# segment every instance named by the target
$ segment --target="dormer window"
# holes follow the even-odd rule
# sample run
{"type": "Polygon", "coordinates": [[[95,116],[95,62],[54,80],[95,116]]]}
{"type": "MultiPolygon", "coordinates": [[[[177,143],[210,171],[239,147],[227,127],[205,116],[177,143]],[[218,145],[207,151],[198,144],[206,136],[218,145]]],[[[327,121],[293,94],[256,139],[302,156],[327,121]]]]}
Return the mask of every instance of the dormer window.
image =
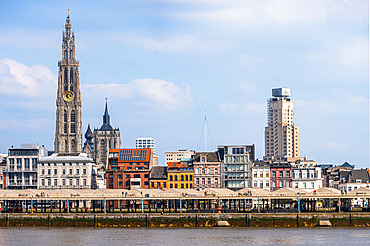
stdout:
{"type": "Polygon", "coordinates": [[[205,157],[203,155],[202,160],[202,162],[205,162],[205,157]]]}

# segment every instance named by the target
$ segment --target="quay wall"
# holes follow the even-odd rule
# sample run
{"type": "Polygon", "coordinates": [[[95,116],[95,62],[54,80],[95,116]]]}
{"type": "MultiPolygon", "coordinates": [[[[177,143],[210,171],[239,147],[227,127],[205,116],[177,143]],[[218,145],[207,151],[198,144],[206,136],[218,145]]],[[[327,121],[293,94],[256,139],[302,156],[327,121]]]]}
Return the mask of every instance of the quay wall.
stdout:
{"type": "Polygon", "coordinates": [[[231,227],[307,227],[316,226],[320,220],[329,220],[333,227],[370,227],[370,213],[359,213],[281,213],[277,214],[251,213],[219,214],[176,214],[168,213],[162,214],[122,214],[118,213],[106,214],[63,213],[38,213],[28,214],[20,213],[0,214],[0,227],[38,226],[45,227],[51,226],[56,227],[211,227],[216,226],[218,221],[227,221],[231,227]]]}

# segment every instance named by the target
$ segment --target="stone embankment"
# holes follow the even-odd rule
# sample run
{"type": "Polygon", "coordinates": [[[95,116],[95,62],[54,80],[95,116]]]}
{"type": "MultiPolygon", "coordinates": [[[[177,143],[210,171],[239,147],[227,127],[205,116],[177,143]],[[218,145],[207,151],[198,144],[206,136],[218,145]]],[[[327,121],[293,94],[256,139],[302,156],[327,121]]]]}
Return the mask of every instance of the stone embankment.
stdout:
{"type": "Polygon", "coordinates": [[[370,213],[362,213],[280,213],[276,214],[250,213],[224,214],[176,214],[170,213],[166,214],[128,214],[124,213],[98,214],[89,214],[77,213],[63,214],[59,213],[9,214],[0,214],[0,227],[15,226],[41,226],[68,227],[72,226],[81,227],[211,227],[228,223],[230,227],[310,227],[315,226],[322,220],[329,221],[333,227],[370,227],[370,213]],[[218,222],[226,221],[222,223],[218,222]]]}

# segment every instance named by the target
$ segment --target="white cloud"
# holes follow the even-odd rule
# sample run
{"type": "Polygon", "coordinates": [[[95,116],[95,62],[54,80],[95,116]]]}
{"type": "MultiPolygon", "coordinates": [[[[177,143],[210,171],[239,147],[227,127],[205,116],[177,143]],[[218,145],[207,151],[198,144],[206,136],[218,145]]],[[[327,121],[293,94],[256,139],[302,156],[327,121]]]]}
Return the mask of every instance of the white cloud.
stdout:
{"type": "Polygon", "coordinates": [[[31,98],[55,96],[55,92],[57,87],[57,77],[51,72],[49,68],[41,65],[37,65],[30,67],[16,61],[12,59],[4,58],[0,60],[0,94],[11,95],[19,95],[31,98]]]}
{"type": "Polygon", "coordinates": [[[142,105],[146,107],[169,110],[175,110],[187,108],[191,106],[193,98],[191,91],[190,86],[185,84],[183,88],[176,86],[173,82],[169,82],[158,79],[147,78],[145,79],[136,79],[127,84],[91,84],[93,85],[86,84],[82,85],[82,93],[89,98],[94,97],[99,94],[118,99],[129,100],[134,104],[142,105]]]}

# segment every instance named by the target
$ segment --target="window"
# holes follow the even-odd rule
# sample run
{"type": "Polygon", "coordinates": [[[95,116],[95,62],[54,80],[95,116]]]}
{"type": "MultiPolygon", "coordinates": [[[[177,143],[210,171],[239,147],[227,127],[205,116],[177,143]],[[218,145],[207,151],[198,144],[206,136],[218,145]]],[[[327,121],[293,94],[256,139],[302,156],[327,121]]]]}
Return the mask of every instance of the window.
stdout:
{"type": "Polygon", "coordinates": [[[72,175],[72,169],[69,169],[69,174],[72,175]]]}
{"type": "Polygon", "coordinates": [[[205,174],[205,168],[202,168],[201,170],[201,174],[205,174]]]}
{"type": "Polygon", "coordinates": [[[54,175],[57,175],[57,169],[54,169],[54,175]]]}
{"type": "Polygon", "coordinates": [[[170,184],[170,188],[173,188],[173,184],[170,184]]]}
{"type": "Polygon", "coordinates": [[[108,178],[109,176],[109,179],[113,179],[113,174],[109,174],[108,178]]]}
{"type": "Polygon", "coordinates": [[[211,174],[211,168],[207,168],[207,174],[211,174]]]}
{"type": "Polygon", "coordinates": [[[134,178],[140,178],[140,174],[134,174],[134,178]]]}
{"type": "Polygon", "coordinates": [[[283,187],[283,181],[279,181],[279,187],[283,187]]]}
{"type": "Polygon", "coordinates": [[[62,169],[63,176],[64,175],[66,174],[65,169],[62,169]]]}
{"type": "Polygon", "coordinates": [[[174,176],[174,177],[175,182],[176,181],[178,180],[177,175],[174,176]]]}
{"type": "Polygon", "coordinates": [[[184,188],[184,184],[181,184],[181,188],[183,189],[184,188]]]}
{"type": "Polygon", "coordinates": [[[79,186],[79,179],[76,179],[76,186],[79,186]]]}
{"type": "Polygon", "coordinates": [[[197,185],[198,183],[199,185],[199,178],[197,178],[195,180],[197,185]]]}
{"type": "Polygon", "coordinates": [[[256,172],[253,174],[256,179],[257,177],[257,172],[256,172]]]}
{"type": "Polygon", "coordinates": [[[181,175],[181,181],[184,181],[184,175],[181,175]]]}
{"type": "Polygon", "coordinates": [[[193,176],[191,174],[190,176],[190,181],[194,180],[193,179],[193,176]]]}
{"type": "Polygon", "coordinates": [[[218,185],[218,178],[215,178],[215,185],[218,185]]]}
{"type": "Polygon", "coordinates": [[[215,174],[218,174],[218,168],[215,168],[214,171],[215,174]]]}
{"type": "Polygon", "coordinates": [[[54,179],[54,186],[57,186],[57,179],[54,179]]]}
{"type": "Polygon", "coordinates": [[[121,174],[117,176],[119,177],[118,178],[122,179],[122,174],[121,174]]]}
{"type": "Polygon", "coordinates": [[[189,178],[188,175],[185,175],[185,181],[188,181],[189,178]]]}
{"type": "Polygon", "coordinates": [[[272,187],[275,188],[276,186],[276,181],[273,181],[272,183],[272,187]]]}
{"type": "Polygon", "coordinates": [[[79,175],[79,169],[76,169],[76,174],[79,175]]]}
{"type": "Polygon", "coordinates": [[[151,182],[151,188],[154,188],[154,182],[151,182]]]}
{"type": "Polygon", "coordinates": [[[144,174],[144,178],[149,178],[149,174],[144,174]]]}
{"type": "Polygon", "coordinates": [[[283,176],[283,171],[279,171],[279,177],[282,178],[283,176]]]}
{"type": "Polygon", "coordinates": [[[126,174],[126,178],[130,178],[130,174],[126,174]]]}
{"type": "Polygon", "coordinates": [[[170,175],[170,181],[173,181],[173,177],[174,176],[170,175]]]}
{"type": "Polygon", "coordinates": [[[43,179],[41,179],[41,186],[45,186],[45,180],[43,179]]]}
{"type": "Polygon", "coordinates": [[[65,179],[62,180],[62,185],[65,186],[66,184],[65,183],[65,179]]]}
{"type": "Polygon", "coordinates": [[[290,178],[290,171],[286,171],[286,177],[289,178],[290,178]]]}
{"type": "Polygon", "coordinates": [[[208,178],[208,182],[207,182],[210,186],[211,182],[211,178],[208,178]]]}
{"type": "Polygon", "coordinates": [[[86,169],[83,169],[83,174],[86,175],[86,169]]]}
{"type": "Polygon", "coordinates": [[[44,175],[44,169],[41,169],[41,174],[44,175]]]}
{"type": "Polygon", "coordinates": [[[145,186],[149,186],[149,182],[147,181],[145,181],[144,184],[145,186]]]}
{"type": "Polygon", "coordinates": [[[199,169],[197,167],[195,170],[195,174],[199,174],[199,169]]]}
{"type": "Polygon", "coordinates": [[[275,178],[276,178],[276,171],[272,171],[272,177],[275,178]]]}

